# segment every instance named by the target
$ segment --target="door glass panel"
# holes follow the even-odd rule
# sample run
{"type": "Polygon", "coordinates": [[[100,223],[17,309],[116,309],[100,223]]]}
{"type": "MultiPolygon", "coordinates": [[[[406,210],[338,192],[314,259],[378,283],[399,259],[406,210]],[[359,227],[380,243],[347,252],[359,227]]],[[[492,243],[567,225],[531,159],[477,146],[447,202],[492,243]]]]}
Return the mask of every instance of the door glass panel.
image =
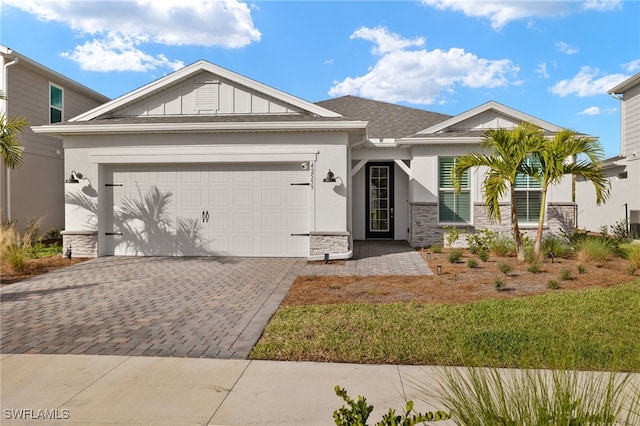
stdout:
{"type": "Polygon", "coordinates": [[[388,232],[390,224],[389,219],[390,215],[389,208],[390,203],[388,198],[389,194],[389,166],[370,166],[369,179],[370,188],[369,207],[370,214],[369,223],[369,231],[388,232]]]}

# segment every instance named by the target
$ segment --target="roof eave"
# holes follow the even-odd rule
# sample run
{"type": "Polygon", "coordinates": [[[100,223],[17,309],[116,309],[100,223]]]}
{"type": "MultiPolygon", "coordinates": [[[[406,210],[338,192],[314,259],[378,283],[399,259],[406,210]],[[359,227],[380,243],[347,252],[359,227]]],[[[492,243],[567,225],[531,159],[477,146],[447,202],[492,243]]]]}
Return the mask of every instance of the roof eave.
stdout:
{"type": "Polygon", "coordinates": [[[401,138],[397,140],[397,146],[406,145],[451,145],[449,144],[459,145],[478,144],[482,141],[482,137],[441,137],[436,138],[432,137],[413,137],[409,138],[401,138]]]}
{"type": "Polygon", "coordinates": [[[607,93],[610,95],[618,94],[622,94],[631,88],[640,83],[640,73],[638,73],[628,79],[627,79],[608,91],[607,93]]]}
{"type": "Polygon", "coordinates": [[[137,134],[144,133],[150,134],[197,133],[251,132],[266,131],[266,132],[281,131],[343,131],[366,130],[367,122],[361,121],[344,121],[318,122],[311,121],[307,122],[269,122],[205,123],[147,123],[125,124],[88,124],[84,125],[72,124],[32,126],[33,133],[58,136],[69,135],[102,134],[122,134],[133,133],[137,134]]]}

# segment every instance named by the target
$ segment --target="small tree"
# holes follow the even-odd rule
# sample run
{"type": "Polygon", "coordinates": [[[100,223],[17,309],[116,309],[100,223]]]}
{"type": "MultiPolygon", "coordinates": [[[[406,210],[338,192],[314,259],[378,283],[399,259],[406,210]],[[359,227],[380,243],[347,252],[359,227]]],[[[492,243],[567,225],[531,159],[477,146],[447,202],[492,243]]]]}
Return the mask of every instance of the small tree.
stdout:
{"type": "Polygon", "coordinates": [[[536,154],[540,164],[532,175],[540,182],[542,192],[536,239],[534,245],[534,258],[539,258],[541,247],[544,221],[546,210],[546,198],[549,186],[559,183],[565,175],[579,176],[593,183],[596,193],[596,203],[599,205],[609,197],[609,183],[601,167],[601,161],[603,154],[603,149],[595,138],[579,136],[575,131],[564,129],[550,139],[545,139],[536,154]],[[586,156],[585,160],[570,162],[568,161],[579,156],[586,156]]]}
{"type": "Polygon", "coordinates": [[[489,154],[480,154],[470,153],[458,160],[452,171],[452,179],[456,190],[460,191],[462,177],[466,171],[473,167],[487,167],[487,172],[482,187],[488,218],[501,220],[499,205],[499,200],[510,190],[512,228],[518,260],[524,260],[525,256],[518,223],[515,188],[516,177],[520,174],[527,174],[531,171],[525,168],[527,155],[538,150],[544,138],[542,131],[539,127],[531,123],[523,122],[513,129],[492,129],[485,132],[482,142],[481,147],[489,151],[489,154]]]}

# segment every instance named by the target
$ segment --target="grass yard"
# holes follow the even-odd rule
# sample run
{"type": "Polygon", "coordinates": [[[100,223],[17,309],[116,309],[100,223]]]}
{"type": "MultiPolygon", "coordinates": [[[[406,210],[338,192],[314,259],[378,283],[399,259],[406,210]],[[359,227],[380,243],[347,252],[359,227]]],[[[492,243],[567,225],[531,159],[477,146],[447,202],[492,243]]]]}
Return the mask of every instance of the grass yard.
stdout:
{"type": "Polygon", "coordinates": [[[517,298],[484,300],[467,303],[343,303],[319,305],[307,304],[283,306],[276,312],[250,357],[256,359],[368,363],[486,366],[522,368],[573,368],[581,370],[640,371],[640,278],[624,284],[568,291],[549,291],[543,294],[517,298]]]}

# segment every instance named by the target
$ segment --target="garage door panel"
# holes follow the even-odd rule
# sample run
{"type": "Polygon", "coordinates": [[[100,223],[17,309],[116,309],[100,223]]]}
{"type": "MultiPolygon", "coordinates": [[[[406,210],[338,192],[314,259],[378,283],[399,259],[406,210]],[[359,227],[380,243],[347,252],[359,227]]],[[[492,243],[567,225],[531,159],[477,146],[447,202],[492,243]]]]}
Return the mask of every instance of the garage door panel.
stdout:
{"type": "Polygon", "coordinates": [[[272,164],[234,165],[230,164],[113,166],[107,173],[107,179],[122,185],[111,189],[111,216],[107,218],[107,232],[119,225],[124,236],[107,236],[107,253],[114,254],[146,255],[150,254],[173,255],[298,256],[308,256],[308,236],[291,236],[292,233],[304,234],[309,232],[309,214],[310,186],[292,186],[291,183],[309,182],[309,170],[301,170],[298,164],[272,164]],[[143,210],[136,213],[136,208],[143,210]]]}

